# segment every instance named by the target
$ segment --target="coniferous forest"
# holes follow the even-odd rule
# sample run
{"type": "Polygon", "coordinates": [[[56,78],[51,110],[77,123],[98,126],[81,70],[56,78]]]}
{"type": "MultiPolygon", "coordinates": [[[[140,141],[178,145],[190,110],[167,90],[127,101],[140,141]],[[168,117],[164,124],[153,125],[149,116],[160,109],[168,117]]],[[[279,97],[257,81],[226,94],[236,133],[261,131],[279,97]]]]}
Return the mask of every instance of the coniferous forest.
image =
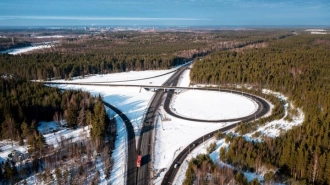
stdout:
{"type": "MultiPolygon", "coordinates": [[[[259,172],[262,168],[277,169],[275,174],[268,173],[265,182],[279,181],[288,184],[330,184],[330,92],[330,35],[315,35],[283,29],[259,29],[235,31],[228,30],[214,31],[142,33],[134,32],[122,32],[90,33],[82,31],[69,33],[70,37],[61,38],[50,48],[34,51],[30,53],[17,55],[0,54],[0,138],[28,145],[31,160],[18,168],[15,162],[0,163],[0,182],[13,183],[35,174],[41,182],[52,182],[51,170],[55,170],[59,184],[81,184],[85,182],[96,184],[99,174],[95,169],[94,151],[104,160],[106,175],[110,174],[112,162],[109,156],[114,145],[105,143],[115,138],[115,121],[108,118],[101,97],[95,97],[84,91],[64,91],[42,85],[30,80],[47,80],[81,78],[91,75],[137,70],[167,69],[190,60],[196,59],[190,74],[192,84],[215,84],[222,87],[245,86],[253,87],[250,91],[260,95],[262,88],[284,93],[295,106],[302,109],[305,115],[303,124],[283,133],[277,138],[264,138],[264,142],[250,142],[240,136],[220,134],[230,144],[227,150],[223,149],[219,152],[221,160],[234,166],[237,170],[225,167],[220,167],[212,161],[208,155],[200,155],[189,163],[185,184],[211,184],[204,176],[213,175],[220,178],[213,178],[219,184],[230,183],[232,178],[238,184],[248,184],[247,180],[240,171],[259,172]],[[42,135],[37,129],[39,121],[53,121],[66,120],[68,129],[73,129],[90,125],[90,140],[82,142],[74,142],[69,139],[60,141],[61,148],[53,148],[47,145],[42,135]],[[64,161],[75,160],[78,165],[73,163],[60,170],[64,161]],[[229,177],[223,180],[223,176],[229,177]]],[[[0,38],[0,51],[19,46],[25,46],[37,41],[34,37],[25,38],[18,32],[6,32],[10,38],[0,38]]],[[[238,133],[243,134],[251,131],[270,120],[261,118],[259,121],[243,124],[237,128],[238,133]]],[[[275,105],[273,119],[283,116],[282,103],[273,97],[267,97],[275,105]]],[[[252,180],[250,184],[259,184],[258,180],[252,180]]],[[[208,149],[213,151],[214,146],[208,149]]]]}
{"type": "MultiPolygon", "coordinates": [[[[42,172],[45,168],[49,170],[60,164],[63,157],[68,158],[72,158],[77,151],[91,155],[90,153],[94,151],[108,151],[112,149],[109,145],[105,145],[106,136],[115,135],[110,129],[116,123],[108,119],[101,97],[96,98],[86,92],[78,91],[67,91],[63,92],[56,88],[46,87],[41,84],[29,82],[18,78],[0,78],[0,87],[1,91],[0,102],[0,121],[1,125],[0,130],[0,136],[1,140],[9,140],[19,142],[20,145],[28,144],[29,148],[30,161],[19,166],[19,170],[7,160],[5,164],[0,164],[0,168],[4,168],[3,172],[0,170],[0,174],[3,178],[4,182],[14,182],[27,177],[35,173],[42,172]],[[91,141],[81,143],[81,147],[74,144],[71,140],[61,140],[62,147],[58,149],[47,145],[42,135],[37,128],[40,121],[58,121],[66,120],[68,129],[73,129],[78,126],[83,127],[90,125],[92,126],[91,137],[91,141]]],[[[69,172],[75,175],[76,169],[71,167],[69,172]]],[[[50,180],[46,176],[44,181],[50,180]]],[[[48,177],[51,174],[43,174],[48,177]]]]}
{"type": "MultiPolygon", "coordinates": [[[[33,80],[70,79],[77,76],[83,77],[87,75],[96,74],[102,74],[135,70],[167,69],[174,66],[181,64],[198,56],[203,56],[213,51],[242,47],[249,45],[256,45],[266,40],[282,38],[291,34],[289,31],[275,30],[254,31],[243,31],[237,34],[230,31],[225,31],[210,33],[145,33],[125,32],[102,34],[98,35],[63,39],[53,47],[29,54],[23,54],[14,56],[6,54],[0,55],[0,74],[5,74],[18,75],[27,79],[33,80]]],[[[11,42],[7,41],[10,46],[11,42]]]]}
{"type": "Polygon", "coordinates": [[[231,84],[248,84],[259,90],[263,88],[269,89],[280,92],[288,96],[295,106],[302,108],[305,115],[305,119],[302,125],[294,128],[288,131],[277,138],[266,138],[264,142],[253,142],[247,141],[242,137],[231,137],[230,142],[229,149],[220,151],[220,158],[226,162],[231,164],[240,169],[247,171],[259,171],[262,166],[277,169],[275,174],[272,178],[275,180],[281,180],[289,184],[293,183],[306,184],[330,184],[330,145],[329,141],[330,137],[330,92],[330,74],[329,70],[330,66],[330,36],[326,35],[318,35],[302,34],[296,36],[274,41],[268,42],[266,47],[253,49],[224,51],[225,52],[215,52],[195,63],[191,73],[191,80],[195,83],[203,83],[218,84],[224,86],[231,84]]]}

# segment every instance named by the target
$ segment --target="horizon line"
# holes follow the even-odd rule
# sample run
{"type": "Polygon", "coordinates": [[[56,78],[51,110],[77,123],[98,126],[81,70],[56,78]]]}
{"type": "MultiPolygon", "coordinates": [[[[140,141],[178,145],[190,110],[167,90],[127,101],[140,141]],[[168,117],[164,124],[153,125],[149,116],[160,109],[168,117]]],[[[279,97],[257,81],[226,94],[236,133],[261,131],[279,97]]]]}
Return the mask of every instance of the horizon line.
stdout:
{"type": "Polygon", "coordinates": [[[73,20],[100,21],[108,20],[117,21],[156,21],[160,20],[171,21],[201,21],[205,20],[208,21],[213,19],[192,18],[178,17],[167,17],[169,18],[163,17],[121,17],[101,16],[27,16],[21,15],[23,16],[0,16],[0,20],[8,20],[19,19],[23,20],[27,19],[40,20],[73,20]]]}

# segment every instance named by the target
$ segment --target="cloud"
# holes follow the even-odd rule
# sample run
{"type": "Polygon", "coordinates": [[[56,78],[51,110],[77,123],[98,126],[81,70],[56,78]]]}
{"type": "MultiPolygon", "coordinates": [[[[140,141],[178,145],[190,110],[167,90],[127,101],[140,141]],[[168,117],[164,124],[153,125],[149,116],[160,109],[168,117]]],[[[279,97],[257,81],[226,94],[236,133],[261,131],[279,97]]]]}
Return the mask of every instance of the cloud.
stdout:
{"type": "Polygon", "coordinates": [[[13,20],[21,19],[48,20],[82,20],[89,21],[87,20],[104,21],[108,21],[106,20],[113,21],[196,21],[205,20],[209,20],[211,19],[191,18],[171,18],[151,17],[96,17],[76,16],[0,16],[0,19],[4,20],[8,20],[12,19],[13,20]]]}

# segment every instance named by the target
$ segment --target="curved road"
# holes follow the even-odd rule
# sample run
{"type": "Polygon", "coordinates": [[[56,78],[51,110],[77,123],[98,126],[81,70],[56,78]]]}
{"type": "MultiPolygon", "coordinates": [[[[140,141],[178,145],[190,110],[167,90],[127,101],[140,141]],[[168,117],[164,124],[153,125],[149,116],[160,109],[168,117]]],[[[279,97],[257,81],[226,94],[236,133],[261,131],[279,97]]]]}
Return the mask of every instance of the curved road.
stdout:
{"type": "Polygon", "coordinates": [[[104,105],[105,105],[111,109],[119,115],[124,122],[126,127],[127,135],[127,144],[128,149],[127,160],[127,167],[126,176],[127,174],[126,180],[126,184],[128,185],[135,184],[136,174],[136,162],[137,158],[136,145],[135,135],[133,126],[128,117],[118,109],[112,105],[108,103],[103,101],[104,105]]]}
{"type": "Polygon", "coordinates": [[[263,99],[257,96],[250,94],[242,92],[229,90],[225,89],[221,90],[217,89],[200,88],[197,90],[203,90],[212,91],[223,92],[232,93],[248,97],[249,98],[253,101],[258,104],[258,108],[256,112],[250,115],[242,117],[229,119],[213,120],[207,120],[190,118],[179,115],[173,112],[170,108],[170,103],[174,93],[174,90],[169,90],[168,95],[167,93],[167,98],[165,99],[164,108],[167,113],[175,117],[186,120],[200,122],[219,122],[217,123],[224,122],[244,121],[248,121],[253,120],[253,118],[261,117],[269,111],[269,106],[267,102],[263,99]]]}
{"type": "MultiPolygon", "coordinates": [[[[267,113],[270,109],[270,107],[268,103],[263,99],[257,96],[246,93],[243,93],[244,96],[254,97],[253,98],[258,105],[258,109],[254,114],[240,118],[221,120],[212,121],[208,120],[202,120],[183,117],[179,115],[174,114],[170,109],[169,107],[169,103],[174,92],[172,92],[167,95],[170,96],[165,99],[164,109],[173,116],[183,119],[191,121],[206,122],[230,122],[239,121],[248,122],[253,120],[254,119],[261,117],[267,113]]],[[[227,131],[237,126],[238,122],[237,124],[232,124],[204,135],[200,137],[187,146],[175,159],[166,173],[163,179],[162,184],[162,185],[171,184],[173,181],[179,168],[174,168],[175,163],[176,164],[182,164],[187,156],[190,152],[191,151],[204,141],[214,136],[214,134],[220,131],[223,132],[227,131]]],[[[221,90],[223,92],[230,92],[238,94],[242,94],[242,92],[227,90],[221,90]]],[[[213,89],[213,91],[219,91],[219,90],[213,89]]]]}
{"type": "MultiPolygon", "coordinates": [[[[137,184],[142,185],[151,184],[150,180],[150,176],[152,168],[151,158],[153,149],[154,120],[156,116],[156,112],[160,104],[165,91],[161,89],[158,89],[155,94],[146,113],[143,123],[137,149],[136,148],[134,129],[128,118],[120,110],[106,102],[103,102],[104,104],[120,115],[126,126],[128,138],[128,150],[127,173],[126,184],[131,185],[137,184]],[[142,156],[141,167],[136,169],[136,160],[138,154],[142,156]]],[[[207,122],[219,122],[242,121],[249,121],[266,114],[269,110],[269,104],[264,100],[256,96],[236,91],[202,88],[181,88],[184,89],[189,89],[208,90],[234,93],[253,98],[258,105],[258,110],[252,115],[234,119],[218,120],[204,120],[188,118],[175,114],[170,110],[169,105],[174,92],[173,88],[168,91],[164,106],[166,112],[175,117],[192,121],[207,122]]],[[[174,169],[174,165],[177,163],[181,164],[188,152],[198,145],[205,139],[211,138],[216,131],[225,131],[235,127],[237,125],[230,125],[205,135],[196,140],[187,147],[178,155],[165,175],[162,184],[172,182],[178,169],[174,169]]],[[[189,67],[187,66],[183,66],[175,70],[174,74],[161,86],[155,86],[155,88],[166,88],[175,87],[181,74],[189,67]]],[[[81,83],[67,82],[41,82],[45,84],[65,84],[103,86],[124,86],[122,85],[113,85],[101,84],[98,82],[81,83]]],[[[135,85],[126,85],[129,86],[142,87],[135,85]]],[[[166,74],[172,73],[170,72],[166,74]]]]}
{"type": "MultiPolygon", "coordinates": [[[[203,120],[184,117],[176,114],[172,112],[169,106],[173,95],[175,90],[170,90],[167,95],[167,97],[164,104],[164,108],[167,113],[175,117],[191,121],[206,122],[229,122],[240,121],[247,122],[257,118],[261,117],[267,113],[270,109],[269,104],[263,99],[257,96],[250,94],[242,92],[229,90],[225,90],[201,88],[201,90],[208,90],[224,92],[233,93],[249,97],[253,99],[258,105],[258,109],[254,114],[247,116],[239,118],[230,119],[216,120],[203,120]]],[[[162,181],[162,185],[172,184],[175,177],[179,168],[174,168],[175,164],[181,165],[189,153],[200,144],[212,137],[216,133],[220,131],[223,132],[227,131],[237,126],[238,122],[237,124],[232,124],[204,135],[200,137],[187,146],[175,159],[166,173],[162,181]]]]}

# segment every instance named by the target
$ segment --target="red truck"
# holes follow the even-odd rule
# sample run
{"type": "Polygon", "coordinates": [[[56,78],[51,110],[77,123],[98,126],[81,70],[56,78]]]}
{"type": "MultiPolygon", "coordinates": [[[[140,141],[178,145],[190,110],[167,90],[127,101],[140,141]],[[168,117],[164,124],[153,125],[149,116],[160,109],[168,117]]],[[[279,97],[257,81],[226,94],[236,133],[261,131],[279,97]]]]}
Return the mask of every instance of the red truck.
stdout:
{"type": "Polygon", "coordinates": [[[142,159],[141,155],[138,155],[137,160],[137,167],[140,167],[141,165],[141,159],[142,159]]]}

